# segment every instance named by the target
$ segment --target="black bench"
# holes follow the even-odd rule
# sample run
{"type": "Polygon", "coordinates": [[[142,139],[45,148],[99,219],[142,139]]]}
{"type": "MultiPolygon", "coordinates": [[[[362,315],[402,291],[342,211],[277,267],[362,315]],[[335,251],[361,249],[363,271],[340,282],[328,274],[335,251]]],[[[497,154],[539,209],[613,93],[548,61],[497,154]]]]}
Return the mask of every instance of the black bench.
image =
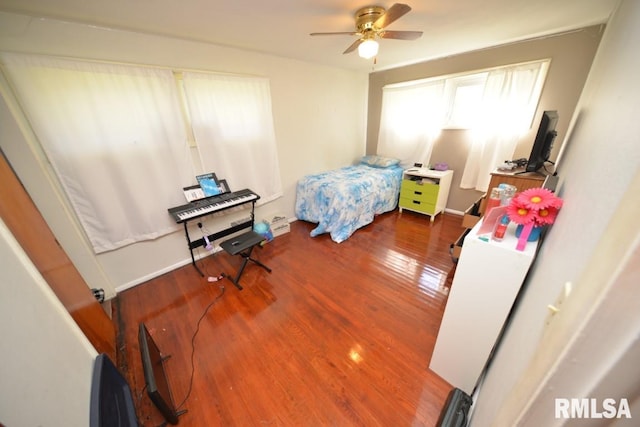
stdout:
{"type": "Polygon", "coordinates": [[[238,235],[219,244],[221,248],[231,255],[239,255],[244,258],[235,278],[228,277],[238,289],[242,290],[243,289],[239,282],[241,277],[248,262],[251,261],[263,268],[270,273],[272,270],[261,262],[251,257],[252,252],[254,247],[266,240],[265,237],[252,230],[245,233],[238,235]]]}

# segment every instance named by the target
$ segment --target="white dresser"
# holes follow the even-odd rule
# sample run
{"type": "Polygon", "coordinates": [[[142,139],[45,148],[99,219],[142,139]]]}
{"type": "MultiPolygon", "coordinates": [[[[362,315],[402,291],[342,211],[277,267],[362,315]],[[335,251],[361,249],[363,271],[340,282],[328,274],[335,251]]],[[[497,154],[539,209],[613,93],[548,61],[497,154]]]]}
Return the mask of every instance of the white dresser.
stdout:
{"type": "Polygon", "coordinates": [[[515,224],[510,224],[502,242],[484,241],[477,235],[483,221],[479,221],[465,237],[429,368],[454,386],[471,395],[490,354],[533,260],[538,242],[528,242],[524,251],[516,250],[515,224]]]}

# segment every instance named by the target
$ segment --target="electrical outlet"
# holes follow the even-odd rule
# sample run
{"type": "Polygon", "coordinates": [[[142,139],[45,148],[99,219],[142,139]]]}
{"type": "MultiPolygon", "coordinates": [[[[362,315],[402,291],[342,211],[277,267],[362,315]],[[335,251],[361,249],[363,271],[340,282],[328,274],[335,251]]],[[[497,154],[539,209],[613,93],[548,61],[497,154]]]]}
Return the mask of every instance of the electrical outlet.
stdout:
{"type": "Polygon", "coordinates": [[[555,317],[562,309],[565,304],[567,299],[570,295],[572,290],[572,282],[566,282],[563,287],[555,302],[547,306],[548,312],[545,324],[547,327],[555,317]]]}

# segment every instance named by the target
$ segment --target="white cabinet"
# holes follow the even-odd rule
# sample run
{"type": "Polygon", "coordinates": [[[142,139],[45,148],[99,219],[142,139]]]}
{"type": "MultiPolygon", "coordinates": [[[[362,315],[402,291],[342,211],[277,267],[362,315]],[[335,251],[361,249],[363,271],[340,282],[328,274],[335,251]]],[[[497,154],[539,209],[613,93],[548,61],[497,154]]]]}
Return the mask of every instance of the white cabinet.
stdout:
{"type": "Polygon", "coordinates": [[[465,238],[430,364],[430,369],[454,386],[471,395],[486,363],[533,260],[538,242],[528,242],[524,251],[516,250],[515,224],[510,224],[503,241],[497,242],[478,237],[478,231],[482,224],[480,220],[465,238]]]}
{"type": "Polygon", "coordinates": [[[447,202],[453,174],[452,170],[442,171],[438,171],[421,168],[412,168],[404,171],[401,187],[398,207],[400,212],[405,209],[429,215],[432,222],[437,214],[444,211],[447,202]]]}

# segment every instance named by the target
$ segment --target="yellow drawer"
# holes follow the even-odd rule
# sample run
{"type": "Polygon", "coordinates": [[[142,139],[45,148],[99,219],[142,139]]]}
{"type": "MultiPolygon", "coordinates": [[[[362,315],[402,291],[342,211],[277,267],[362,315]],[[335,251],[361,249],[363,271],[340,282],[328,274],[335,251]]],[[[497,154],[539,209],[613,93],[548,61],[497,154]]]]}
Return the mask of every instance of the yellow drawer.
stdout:
{"type": "Polygon", "coordinates": [[[439,185],[426,183],[422,184],[418,182],[404,179],[401,186],[400,197],[404,197],[425,202],[430,202],[435,204],[439,190],[439,185]]]}
{"type": "Polygon", "coordinates": [[[434,215],[436,211],[435,203],[431,203],[423,201],[417,200],[414,198],[400,197],[399,202],[399,208],[407,209],[424,213],[434,215]]]}

